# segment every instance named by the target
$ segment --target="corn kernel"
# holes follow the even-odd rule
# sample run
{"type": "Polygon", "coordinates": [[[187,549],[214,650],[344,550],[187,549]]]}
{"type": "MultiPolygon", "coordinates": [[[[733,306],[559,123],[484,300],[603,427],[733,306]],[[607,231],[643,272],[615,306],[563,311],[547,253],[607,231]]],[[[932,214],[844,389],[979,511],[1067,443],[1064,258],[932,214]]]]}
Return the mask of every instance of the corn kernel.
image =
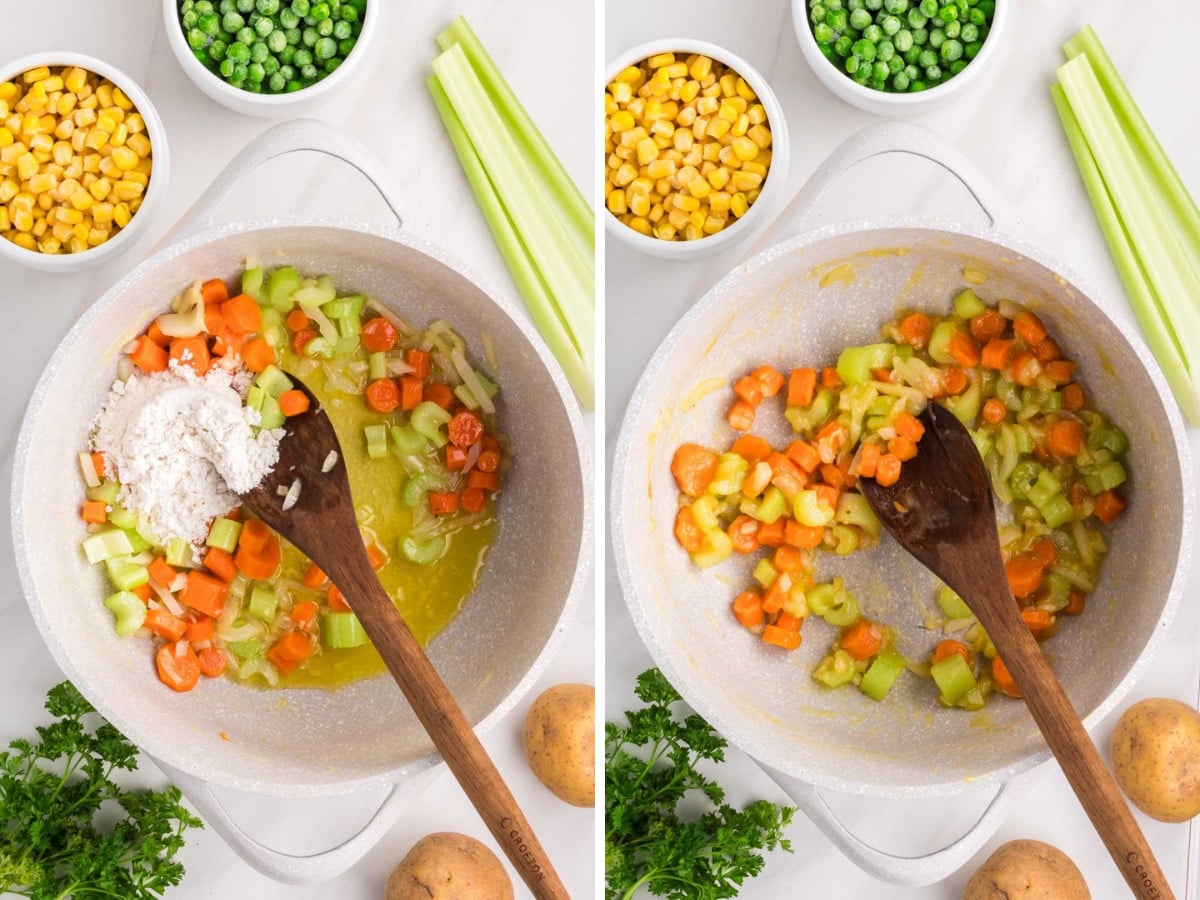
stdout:
{"type": "Polygon", "coordinates": [[[703,199],[708,196],[712,189],[710,183],[704,178],[698,177],[691,180],[687,187],[688,191],[694,198],[703,199]]]}
{"type": "Polygon", "coordinates": [[[644,217],[635,216],[629,220],[627,224],[636,231],[640,233],[648,236],[652,233],[652,229],[648,220],[644,217]]]}
{"type": "Polygon", "coordinates": [[[19,233],[12,237],[12,243],[25,249],[32,250],[36,250],[37,245],[36,240],[31,234],[25,233],[19,233]]]}
{"type": "Polygon", "coordinates": [[[675,208],[687,213],[698,211],[700,206],[700,200],[693,196],[686,194],[680,193],[673,196],[673,203],[675,208]]]}
{"type": "Polygon", "coordinates": [[[113,221],[120,227],[126,227],[131,219],[131,209],[129,205],[125,203],[119,203],[114,206],[113,221]]]}
{"type": "Polygon", "coordinates": [[[610,117],[609,122],[609,126],[614,133],[624,132],[634,128],[636,123],[633,115],[627,110],[619,110],[610,117]]]}
{"type": "Polygon", "coordinates": [[[745,113],[741,113],[733,124],[730,132],[732,136],[737,137],[746,135],[750,127],[749,116],[745,113]]]}
{"type": "Polygon", "coordinates": [[[112,95],[112,103],[118,108],[123,111],[131,111],[134,107],[132,102],[124,92],[118,87],[113,86],[112,95]]]}
{"type": "Polygon", "coordinates": [[[31,232],[33,227],[34,221],[33,216],[31,211],[21,209],[15,211],[11,214],[12,222],[12,227],[21,232],[31,232]]]}
{"type": "Polygon", "coordinates": [[[744,216],[748,209],[749,205],[745,194],[740,192],[734,194],[731,200],[730,206],[730,210],[735,216],[739,217],[744,216]]]}
{"type": "Polygon", "coordinates": [[[111,223],[114,217],[114,206],[110,203],[104,202],[100,202],[93,205],[91,210],[93,221],[96,225],[102,226],[111,223]]]}
{"type": "Polygon", "coordinates": [[[7,207],[0,205],[0,233],[7,231],[11,227],[11,223],[7,207]]]}
{"type": "Polygon", "coordinates": [[[19,183],[9,178],[7,178],[0,182],[0,203],[7,203],[15,197],[20,189],[19,183]]]}
{"type": "Polygon", "coordinates": [[[47,232],[49,228],[49,224],[44,218],[40,218],[35,217],[33,226],[30,230],[33,235],[37,238],[42,238],[47,232]]]}
{"type": "Polygon", "coordinates": [[[708,123],[706,130],[706,136],[719,139],[728,133],[731,126],[731,122],[725,119],[718,117],[713,117],[708,123]]]}
{"type": "Polygon", "coordinates": [[[29,180],[29,190],[36,194],[43,194],[54,190],[57,186],[57,179],[53,174],[39,173],[33,175],[29,180]]]}
{"type": "Polygon", "coordinates": [[[96,127],[111,135],[116,129],[120,121],[117,117],[116,110],[110,109],[103,109],[97,116],[96,123],[96,127]]]}
{"type": "MultiPolygon", "coordinates": [[[[114,147],[111,156],[114,162],[123,170],[132,170],[137,164],[139,159],[137,154],[132,150],[126,147],[114,147]]],[[[756,156],[758,147],[753,142],[747,141],[753,149],[756,156]]]]}
{"type": "MultiPolygon", "coordinates": [[[[91,170],[100,172],[101,174],[115,178],[120,178],[123,171],[110,156],[103,156],[95,155],[88,158],[95,161],[97,165],[91,170]]],[[[85,161],[85,170],[88,168],[85,161]]]]}
{"type": "Polygon", "coordinates": [[[676,79],[684,77],[688,74],[688,68],[686,63],[679,62],[669,65],[665,67],[664,71],[667,77],[673,81],[676,79]]]}
{"type": "Polygon", "coordinates": [[[23,81],[27,84],[32,84],[48,78],[52,75],[48,66],[42,66],[26,71],[23,76],[23,81]]]}
{"type": "Polygon", "coordinates": [[[629,200],[629,210],[636,216],[647,216],[651,205],[648,195],[634,194],[629,200]]]}
{"type": "Polygon", "coordinates": [[[104,107],[109,107],[113,106],[113,86],[109,83],[105,82],[100,84],[95,91],[99,106],[104,107]]]}
{"type": "Polygon", "coordinates": [[[144,189],[148,186],[149,176],[135,170],[131,170],[124,173],[124,181],[140,184],[144,189]]]}
{"type": "Polygon", "coordinates": [[[729,182],[731,175],[727,168],[721,166],[713,169],[713,171],[707,175],[707,179],[712,188],[717,191],[721,191],[729,182]]]}
{"type": "Polygon", "coordinates": [[[96,123],[97,117],[93,108],[81,107],[74,112],[73,119],[77,128],[88,128],[96,123]]]}
{"type": "Polygon", "coordinates": [[[676,59],[674,52],[665,52],[649,57],[646,61],[645,66],[650,69],[657,69],[674,63],[676,59]]]}
{"type": "Polygon", "coordinates": [[[622,187],[632,182],[637,176],[637,169],[631,164],[625,162],[618,170],[613,180],[615,184],[622,187]]]}
{"type": "Polygon", "coordinates": [[[675,174],[676,170],[675,164],[668,160],[657,159],[648,163],[646,173],[648,177],[656,180],[669,177],[675,174]]]}
{"type": "Polygon", "coordinates": [[[78,94],[84,87],[87,81],[88,72],[80,67],[72,67],[67,72],[64,80],[64,84],[67,90],[74,94],[78,94]]]}
{"type": "Polygon", "coordinates": [[[676,227],[668,223],[655,227],[653,232],[655,237],[664,240],[674,240],[677,233],[676,227]]]}
{"type": "Polygon", "coordinates": [[[27,181],[38,171],[38,163],[32,153],[26,152],[16,160],[17,170],[19,177],[22,181],[27,181]]]}
{"type": "Polygon", "coordinates": [[[748,191],[760,186],[762,182],[762,176],[756,173],[740,172],[735,172],[732,177],[732,185],[738,191],[748,191]]]}
{"type": "Polygon", "coordinates": [[[756,161],[743,163],[742,171],[750,174],[757,175],[761,179],[765,178],[767,170],[766,167],[756,161]]]}
{"type": "Polygon", "coordinates": [[[57,254],[61,252],[61,241],[53,237],[50,237],[38,242],[38,249],[43,253],[53,255],[57,254]]]}
{"type": "Polygon", "coordinates": [[[738,137],[733,139],[732,148],[737,157],[744,162],[748,162],[754,159],[758,155],[759,147],[755,142],[747,137],[738,137]]]}
{"type": "Polygon", "coordinates": [[[698,55],[691,64],[689,68],[689,73],[693,79],[700,81],[704,79],[711,73],[713,62],[711,58],[702,55],[698,55]]]}
{"type": "Polygon", "coordinates": [[[619,189],[614,189],[607,194],[606,201],[606,205],[610,212],[618,216],[626,213],[628,207],[626,201],[625,192],[619,189]]]}
{"type": "Polygon", "coordinates": [[[59,206],[56,210],[55,216],[57,221],[67,225],[71,226],[81,223],[84,217],[82,211],[69,206],[59,206]]]}
{"type": "Polygon", "coordinates": [[[125,122],[131,134],[140,134],[145,132],[146,128],[143,117],[137,112],[128,115],[125,122]]]}
{"type": "Polygon", "coordinates": [[[93,204],[93,197],[85,190],[81,188],[69,197],[69,201],[76,210],[83,211],[89,210],[93,204]]]}
{"type": "Polygon", "coordinates": [[[749,128],[746,135],[759,147],[763,149],[767,148],[771,142],[771,133],[767,128],[760,124],[756,124],[749,128]]]}
{"type": "Polygon", "coordinates": [[[111,183],[105,178],[99,178],[87,185],[87,189],[96,201],[104,201],[108,196],[112,189],[111,183]]]}
{"type": "Polygon", "coordinates": [[[765,109],[761,104],[755,104],[750,107],[747,112],[751,122],[756,125],[763,124],[767,121],[765,109]]]}
{"type": "Polygon", "coordinates": [[[721,214],[730,212],[730,204],[731,198],[729,194],[723,191],[715,191],[708,196],[710,210],[715,214],[721,214]]]}
{"type": "Polygon", "coordinates": [[[36,156],[43,153],[45,156],[45,162],[51,158],[51,153],[54,141],[50,133],[40,133],[33,136],[29,143],[30,151],[36,156]]]}
{"type": "Polygon", "coordinates": [[[0,147],[6,147],[11,146],[14,142],[14,136],[11,130],[4,126],[0,126],[0,147]]]}

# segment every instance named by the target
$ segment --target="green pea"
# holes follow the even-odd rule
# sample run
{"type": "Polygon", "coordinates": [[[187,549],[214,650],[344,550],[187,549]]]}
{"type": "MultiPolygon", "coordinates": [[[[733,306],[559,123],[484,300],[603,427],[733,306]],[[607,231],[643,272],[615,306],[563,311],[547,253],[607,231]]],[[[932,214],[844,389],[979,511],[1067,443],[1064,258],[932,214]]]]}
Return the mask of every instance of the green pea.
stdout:
{"type": "Polygon", "coordinates": [[[865,0],[847,0],[846,8],[850,11],[861,9],[865,9],[865,0]]]}
{"type": "Polygon", "coordinates": [[[875,59],[876,51],[875,45],[870,40],[863,38],[854,43],[853,48],[853,52],[867,62],[871,62],[875,59]]]}
{"type": "Polygon", "coordinates": [[[250,47],[251,61],[261,63],[270,55],[269,49],[265,43],[261,41],[257,41],[250,47]]]}
{"type": "Polygon", "coordinates": [[[352,24],[359,21],[359,14],[356,8],[348,4],[341,6],[340,15],[342,20],[352,24]]]}
{"type": "Polygon", "coordinates": [[[860,67],[860,57],[856,55],[852,55],[847,58],[844,65],[845,71],[852,76],[856,74],[860,67]]]}
{"type": "Polygon", "coordinates": [[[850,54],[853,43],[853,39],[848,34],[842,34],[835,42],[833,46],[834,52],[840,57],[845,58],[850,54]]]}
{"type": "Polygon", "coordinates": [[[342,64],[343,60],[336,57],[326,61],[324,66],[326,74],[331,74],[342,64]]]}
{"type": "Polygon", "coordinates": [[[301,32],[299,28],[290,28],[285,31],[286,38],[289,45],[294,47],[300,45],[301,41],[301,32]]]}
{"type": "Polygon", "coordinates": [[[948,68],[951,76],[956,75],[962,71],[967,65],[968,61],[964,59],[960,59],[954,61],[949,64],[948,68]]]}
{"type": "Polygon", "coordinates": [[[872,23],[872,16],[866,9],[855,9],[850,15],[848,20],[851,27],[855,28],[856,30],[861,31],[872,23]]]}
{"type": "Polygon", "coordinates": [[[314,54],[317,60],[326,60],[335,56],[337,52],[337,43],[332,38],[324,37],[319,40],[314,48],[314,54]]]}
{"type": "Polygon", "coordinates": [[[180,13],[182,14],[194,10],[194,0],[183,0],[180,4],[180,13]]]}
{"type": "Polygon", "coordinates": [[[814,26],[813,30],[813,34],[818,44],[823,45],[828,44],[834,40],[834,31],[830,26],[823,22],[814,26]]]}
{"type": "Polygon", "coordinates": [[[242,63],[236,63],[234,70],[229,79],[230,84],[234,86],[241,86],[246,80],[248,68],[246,64],[242,63]]]}
{"type": "Polygon", "coordinates": [[[280,8],[280,4],[279,0],[256,0],[256,8],[259,13],[265,16],[271,16],[277,14],[280,8]]]}
{"type": "Polygon", "coordinates": [[[825,20],[825,24],[835,32],[841,32],[845,30],[847,26],[848,17],[846,11],[842,9],[828,11],[825,20]]]}
{"type": "Polygon", "coordinates": [[[278,72],[284,77],[285,81],[295,80],[296,74],[294,67],[288,63],[282,63],[278,72]]]}
{"type": "Polygon", "coordinates": [[[348,22],[340,19],[335,25],[333,31],[333,37],[340,41],[349,38],[353,35],[353,26],[348,22]]]}
{"type": "Polygon", "coordinates": [[[959,37],[964,44],[968,44],[978,39],[978,28],[974,24],[968,23],[961,26],[959,37]]]}
{"type": "Polygon", "coordinates": [[[866,7],[868,10],[877,11],[882,8],[883,0],[866,0],[866,7]]]}
{"type": "Polygon", "coordinates": [[[913,29],[912,34],[914,44],[920,46],[925,45],[928,41],[929,34],[928,30],[922,27],[913,29]]]}
{"type": "Polygon", "coordinates": [[[203,65],[207,68],[211,68],[212,61],[206,49],[193,50],[193,56],[203,65]]]}
{"type": "Polygon", "coordinates": [[[236,11],[236,5],[235,0],[221,0],[218,6],[218,12],[223,16],[229,12],[236,11]]]}
{"type": "Polygon", "coordinates": [[[938,17],[944,22],[950,22],[956,20],[959,14],[958,7],[954,5],[946,5],[939,10],[938,17]]]}
{"type": "Polygon", "coordinates": [[[968,14],[968,19],[969,23],[978,26],[986,24],[987,17],[983,10],[978,8],[972,8],[968,14]]]}
{"type": "Polygon", "coordinates": [[[939,49],[946,39],[946,35],[943,29],[939,28],[935,28],[930,32],[929,39],[929,44],[934,50],[939,49]]]}
{"type": "Polygon", "coordinates": [[[222,21],[222,27],[224,31],[231,35],[236,35],[238,31],[245,26],[245,21],[241,14],[235,11],[224,14],[222,21]]]}
{"type": "Polygon", "coordinates": [[[920,47],[915,46],[904,52],[904,59],[907,64],[915,65],[918,61],[919,55],[922,51],[920,47]]]}
{"type": "Polygon", "coordinates": [[[200,15],[196,26],[210,38],[217,36],[221,30],[221,22],[220,18],[216,12],[200,15]]]}
{"type": "Polygon", "coordinates": [[[962,44],[956,39],[949,39],[941,46],[941,58],[946,61],[951,62],[958,60],[962,57],[964,48],[962,44]]]}
{"type": "Polygon", "coordinates": [[[302,35],[302,41],[304,45],[309,48],[313,47],[319,38],[319,36],[315,28],[310,26],[304,29],[302,35]]]}
{"type": "Polygon", "coordinates": [[[314,20],[321,21],[330,17],[331,11],[329,3],[325,2],[318,2],[312,6],[310,13],[314,20]]]}
{"type": "Polygon", "coordinates": [[[190,30],[197,27],[199,19],[199,14],[193,8],[181,14],[181,23],[186,31],[190,30]]]}
{"type": "Polygon", "coordinates": [[[208,53],[212,59],[219,62],[225,59],[227,48],[226,42],[220,39],[216,39],[208,46],[208,53]]]}
{"type": "Polygon", "coordinates": [[[958,20],[945,24],[943,29],[947,38],[955,38],[959,37],[961,30],[961,24],[958,20]]]}
{"type": "Polygon", "coordinates": [[[247,77],[250,82],[256,84],[262,82],[266,76],[264,67],[261,63],[253,62],[247,68],[247,77]]]}
{"type": "Polygon", "coordinates": [[[282,92],[288,80],[281,74],[277,72],[270,76],[268,83],[268,89],[273,93],[278,93],[282,92]]]}
{"type": "Polygon", "coordinates": [[[942,77],[943,73],[939,65],[934,65],[926,67],[925,72],[926,78],[930,81],[939,81],[942,77]]]}
{"type": "Polygon", "coordinates": [[[278,72],[281,67],[281,64],[275,56],[270,56],[262,64],[266,75],[269,76],[278,72]]]}
{"type": "Polygon", "coordinates": [[[904,62],[901,56],[894,56],[887,61],[889,72],[891,74],[898,73],[904,69],[904,62]]]}
{"type": "Polygon", "coordinates": [[[224,78],[228,79],[233,75],[236,63],[228,56],[220,62],[219,71],[224,78]]]}
{"type": "Polygon", "coordinates": [[[244,15],[253,12],[255,7],[254,0],[235,0],[236,8],[238,12],[244,15]]]}
{"type": "Polygon", "coordinates": [[[292,12],[301,17],[307,16],[311,8],[309,0],[292,0],[291,7],[292,12]]]}
{"type": "Polygon", "coordinates": [[[301,67],[300,72],[301,78],[307,81],[314,81],[318,75],[318,71],[314,65],[310,64],[301,67]]]}
{"type": "Polygon", "coordinates": [[[247,80],[243,87],[247,91],[251,93],[262,93],[262,87],[261,83],[251,82],[247,80]]]}
{"type": "Polygon", "coordinates": [[[309,50],[301,48],[296,50],[293,59],[294,65],[298,68],[302,67],[311,63],[313,58],[312,54],[309,50]]]}
{"type": "Polygon", "coordinates": [[[906,74],[902,71],[894,74],[892,81],[892,85],[896,91],[904,92],[910,84],[910,80],[906,74]]]}
{"type": "Polygon", "coordinates": [[[907,17],[907,22],[911,28],[919,28],[925,26],[928,21],[928,17],[923,14],[918,7],[909,10],[907,17]]]}
{"type": "Polygon", "coordinates": [[[258,37],[265,38],[273,34],[275,30],[274,25],[271,19],[264,17],[259,20],[254,27],[254,29],[258,37]]]}
{"type": "Polygon", "coordinates": [[[876,55],[876,59],[881,62],[886,63],[895,57],[895,49],[894,44],[889,40],[885,39],[878,44],[876,55]]]}
{"type": "Polygon", "coordinates": [[[200,50],[206,48],[210,37],[198,28],[193,28],[187,32],[187,41],[190,48],[194,50],[200,50]]]}
{"type": "Polygon", "coordinates": [[[909,64],[904,67],[904,73],[910,82],[917,80],[920,76],[920,71],[916,65],[909,64]]]}
{"type": "Polygon", "coordinates": [[[293,80],[288,82],[284,91],[289,93],[298,91],[303,89],[304,85],[299,81],[293,80]]]}
{"type": "Polygon", "coordinates": [[[339,53],[342,58],[348,57],[356,45],[356,38],[352,37],[339,42],[339,53]]]}
{"type": "Polygon", "coordinates": [[[198,14],[205,14],[214,12],[215,8],[211,0],[195,0],[194,8],[198,14]]]}
{"type": "Polygon", "coordinates": [[[981,49],[982,47],[982,43],[977,41],[966,45],[965,50],[965,56],[969,59],[974,59],[981,49]]]}
{"type": "Polygon", "coordinates": [[[828,10],[822,3],[813,3],[810,8],[810,20],[814,25],[818,23],[823,22],[827,14],[828,10]]]}
{"type": "Polygon", "coordinates": [[[266,38],[266,43],[271,53],[276,54],[280,53],[287,46],[286,36],[282,30],[274,30],[266,38]]]}
{"type": "Polygon", "coordinates": [[[888,68],[887,63],[877,60],[872,67],[872,78],[876,81],[884,82],[890,73],[888,68]]]}
{"type": "Polygon", "coordinates": [[[870,24],[863,32],[863,38],[874,44],[878,43],[882,38],[883,34],[881,27],[877,24],[870,24]]]}
{"type": "Polygon", "coordinates": [[[283,48],[277,55],[277,57],[281,65],[281,68],[290,66],[294,59],[294,55],[295,49],[289,45],[283,48]]]}
{"type": "Polygon", "coordinates": [[[249,62],[250,58],[250,48],[244,43],[239,41],[230,45],[227,51],[227,57],[238,64],[245,64],[249,62]]]}
{"type": "Polygon", "coordinates": [[[927,17],[932,17],[938,14],[939,8],[938,0],[921,0],[919,7],[920,12],[927,17]]]}
{"type": "Polygon", "coordinates": [[[251,26],[244,26],[236,33],[236,40],[244,44],[248,47],[256,41],[257,35],[251,26]]]}
{"type": "Polygon", "coordinates": [[[828,10],[839,10],[843,8],[843,0],[822,0],[828,10]]]}
{"type": "Polygon", "coordinates": [[[884,8],[889,14],[896,15],[904,13],[908,8],[909,4],[908,0],[884,0],[884,8]]]}
{"type": "Polygon", "coordinates": [[[890,37],[898,33],[902,26],[901,20],[897,17],[893,16],[886,16],[880,25],[882,31],[885,36],[890,37]]]}
{"type": "Polygon", "coordinates": [[[922,50],[918,57],[917,64],[922,68],[927,68],[936,65],[939,56],[932,50],[922,50]]]}
{"type": "Polygon", "coordinates": [[[316,28],[317,32],[320,37],[331,37],[335,23],[331,18],[318,21],[316,28]]]}
{"type": "Polygon", "coordinates": [[[901,53],[907,52],[913,45],[912,33],[906,29],[901,29],[893,38],[893,43],[896,50],[901,53]]]}
{"type": "Polygon", "coordinates": [[[909,92],[912,93],[920,92],[926,90],[928,86],[924,81],[916,80],[910,84],[909,92]]]}

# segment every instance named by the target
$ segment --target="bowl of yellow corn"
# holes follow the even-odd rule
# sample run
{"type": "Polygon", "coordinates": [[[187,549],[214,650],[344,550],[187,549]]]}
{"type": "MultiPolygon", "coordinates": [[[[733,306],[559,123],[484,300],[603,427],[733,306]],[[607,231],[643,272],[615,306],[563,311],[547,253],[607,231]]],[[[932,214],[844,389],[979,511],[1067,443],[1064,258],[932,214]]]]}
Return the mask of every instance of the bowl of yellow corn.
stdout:
{"type": "Polygon", "coordinates": [[[95,264],[131,245],[139,226],[144,226],[162,200],[168,175],[167,145],[161,120],[146,94],[126,74],[101,60],[75,53],[43,53],[0,66],[0,258],[46,271],[73,271],[95,264]]]}
{"type": "Polygon", "coordinates": [[[704,41],[671,39],[641,44],[615,59],[608,67],[605,91],[604,164],[608,235],[648,253],[669,258],[685,258],[744,239],[764,223],[786,181],[789,152],[788,136],[782,110],[767,82],[747,61],[729,51],[704,41]]]}

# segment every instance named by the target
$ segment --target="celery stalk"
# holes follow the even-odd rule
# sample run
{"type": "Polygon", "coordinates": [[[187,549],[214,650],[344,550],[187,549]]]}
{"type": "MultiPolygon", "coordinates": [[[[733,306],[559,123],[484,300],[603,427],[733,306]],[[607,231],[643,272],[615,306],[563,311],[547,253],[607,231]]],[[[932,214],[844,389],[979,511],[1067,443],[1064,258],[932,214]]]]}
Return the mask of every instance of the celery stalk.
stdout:
{"type": "Polygon", "coordinates": [[[583,255],[590,261],[594,247],[594,216],[582,194],[525,109],[464,17],[460,15],[437,38],[438,47],[444,51],[456,44],[460,46],[500,114],[544,181],[552,197],[565,212],[571,235],[583,255]]]}
{"type": "MultiPolygon", "coordinates": [[[[1185,415],[1193,422],[1200,422],[1200,360],[1190,360],[1191,336],[1200,335],[1200,314],[1191,299],[1200,295],[1200,277],[1191,265],[1140,159],[1108,101],[1087,56],[1078,56],[1058,69],[1062,93],[1075,122],[1064,116],[1069,138],[1077,128],[1073,148],[1079,161],[1082,148],[1078,147],[1081,137],[1093,161],[1078,164],[1135,309],[1185,415]],[[1101,185],[1109,200],[1097,199],[1101,185]]],[[[1065,105],[1059,100],[1061,116],[1065,105]]]]}
{"type": "MultiPolygon", "coordinates": [[[[437,76],[428,79],[428,84],[439,112],[471,186],[513,279],[525,300],[530,315],[563,369],[568,381],[586,407],[591,408],[594,394],[591,372],[577,341],[572,338],[570,326],[557,306],[551,292],[521,238],[516,226],[505,207],[479,155],[437,76]]],[[[588,313],[587,320],[590,325],[593,313],[588,313]]]]}

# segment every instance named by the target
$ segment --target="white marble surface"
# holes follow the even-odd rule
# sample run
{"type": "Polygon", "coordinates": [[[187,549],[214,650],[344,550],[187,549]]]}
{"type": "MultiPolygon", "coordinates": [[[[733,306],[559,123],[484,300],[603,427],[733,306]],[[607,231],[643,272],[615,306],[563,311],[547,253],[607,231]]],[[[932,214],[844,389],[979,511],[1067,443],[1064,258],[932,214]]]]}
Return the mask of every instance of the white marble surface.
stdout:
{"type": "MultiPolygon", "coordinates": [[[[580,99],[591,96],[594,7],[589,1],[522,0],[499,5],[482,0],[427,0],[421,3],[371,2],[386,13],[384,29],[359,80],[314,115],[344,127],[374,150],[392,170],[408,228],[462,258],[511,299],[519,301],[423,84],[436,51],[434,36],[459,12],[464,12],[579,184],[589,185],[593,162],[592,109],[580,99]]],[[[164,212],[137,244],[119,258],[88,274],[55,277],[0,263],[0,313],[17,339],[6,357],[0,399],[0,490],[9,495],[13,447],[27,398],[53,348],[79,314],[113,282],[146,255],[243,145],[271,123],[233,113],[208,100],[183,74],[166,44],[159,0],[60,0],[27,9],[23,23],[0,27],[0,62],[45,49],[88,53],[117,65],[141,83],[161,112],[171,145],[173,174],[164,212]]],[[[452,778],[444,773],[411,813],[359,864],[337,880],[320,886],[290,887],[267,880],[248,868],[210,831],[193,833],[181,857],[189,873],[172,898],[378,898],[390,869],[420,836],[438,830],[463,831],[496,846],[452,778]]],[[[583,602],[556,657],[532,693],[484,739],[574,896],[591,896],[594,877],[593,812],[563,805],[536,782],[522,760],[519,725],[535,693],[558,681],[594,682],[594,609],[583,602]]],[[[340,214],[380,223],[389,221],[385,207],[358,174],[325,158],[305,154],[270,162],[254,175],[220,214],[223,220],[292,213],[340,214]]],[[[20,595],[6,513],[0,520],[0,608],[6,626],[0,642],[0,742],[28,734],[44,718],[40,706],[45,690],[61,678],[35,629],[20,595]]],[[[268,844],[293,852],[314,852],[337,843],[358,829],[380,798],[376,795],[313,801],[270,801],[222,793],[248,830],[268,844]]],[[[149,783],[162,779],[149,763],[143,763],[149,783]]],[[[514,874],[518,896],[529,896],[514,874]]]]}
{"type": "MultiPolygon", "coordinates": [[[[1015,0],[1014,18],[994,76],[947,107],[915,119],[953,141],[993,179],[1039,244],[1122,305],[1125,300],[1047,93],[1063,41],[1089,21],[1096,27],[1184,180],[1200,194],[1200,108],[1187,55],[1162,53],[1160,15],[1185,13],[1184,0],[1152,4],[1154,16],[1130,17],[1128,4],[1062,0],[1052,3],[1015,0]]],[[[793,145],[789,186],[794,190],[841,140],[876,119],[834,98],[817,80],[800,55],[787,0],[757,0],[751,5],[692,0],[684,16],[678,4],[647,4],[639,0],[607,0],[605,54],[608,59],[643,41],[683,36],[713,41],[743,55],[767,77],[785,109],[793,145]]],[[[795,853],[772,855],[764,873],[741,893],[743,897],[836,896],[850,900],[948,900],[959,897],[969,872],[1000,842],[1019,837],[1041,838],[1060,846],[1079,863],[1097,900],[1129,896],[1124,885],[1055,765],[1042,768],[1029,794],[981,854],[959,874],[934,887],[907,889],[884,885],[855,870],[810,822],[800,820],[789,830],[795,853]]],[[[697,263],[670,263],[640,255],[610,240],[606,253],[608,368],[605,424],[609,464],[623,413],[643,366],[676,319],[736,262],[745,245],[697,263]]],[[[959,184],[927,162],[891,157],[869,161],[832,187],[818,206],[815,225],[874,215],[927,214],[984,222],[959,184]]],[[[912,803],[833,799],[834,806],[866,839],[891,852],[926,853],[950,841],[987,799],[968,795],[951,801],[912,803]]],[[[1164,694],[1197,703],[1200,576],[1196,569],[1169,641],[1129,699],[1164,694]]],[[[650,663],[623,604],[609,550],[606,577],[606,711],[611,720],[629,704],[632,678],[650,663]]],[[[1200,898],[1200,823],[1189,826],[1166,826],[1138,816],[1178,897],[1200,898]]],[[[783,803],[784,795],[741,754],[734,752],[726,774],[740,800],[764,797],[783,803]]],[[[1094,735],[1104,745],[1116,716],[1101,724],[1094,735]]],[[[1191,431],[1193,451],[1200,447],[1195,430],[1191,431]]]]}

